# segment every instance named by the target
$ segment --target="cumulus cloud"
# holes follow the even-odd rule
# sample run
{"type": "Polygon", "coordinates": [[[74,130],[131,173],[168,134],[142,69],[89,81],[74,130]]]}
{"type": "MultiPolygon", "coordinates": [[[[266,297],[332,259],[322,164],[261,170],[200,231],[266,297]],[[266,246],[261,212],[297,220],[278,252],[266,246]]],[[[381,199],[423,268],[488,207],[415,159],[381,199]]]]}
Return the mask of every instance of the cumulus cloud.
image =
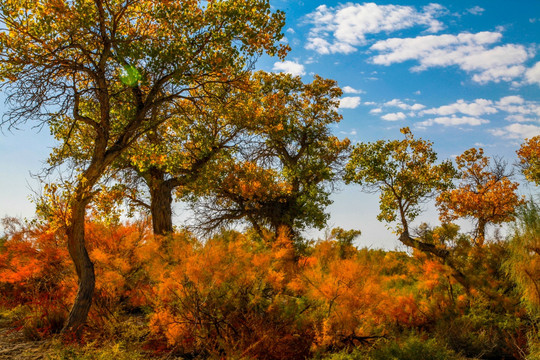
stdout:
{"type": "Polygon", "coordinates": [[[418,126],[431,126],[435,124],[447,126],[457,126],[462,125],[477,126],[489,123],[489,120],[474,117],[470,117],[464,116],[462,117],[452,116],[450,117],[439,117],[427,120],[417,123],[418,126]]]}
{"type": "Polygon", "coordinates": [[[290,61],[286,60],[288,61],[274,63],[273,70],[274,71],[280,72],[284,72],[290,74],[294,76],[302,76],[306,74],[305,70],[304,65],[300,64],[296,62],[290,61]]]}
{"type": "Polygon", "coordinates": [[[512,139],[522,139],[529,138],[535,136],[540,135],[540,126],[533,125],[529,124],[523,124],[515,123],[502,128],[490,130],[493,135],[507,138],[512,139]]]}
{"type": "Polygon", "coordinates": [[[390,113],[380,117],[383,118],[381,119],[388,121],[397,121],[402,120],[406,118],[406,115],[402,112],[398,112],[396,113],[390,113]]]}
{"type": "Polygon", "coordinates": [[[382,109],[380,108],[377,108],[370,110],[370,113],[373,114],[378,114],[382,112],[382,109]]]}
{"type": "Polygon", "coordinates": [[[360,97],[345,97],[341,99],[340,102],[339,108],[344,109],[354,109],[360,105],[361,99],[360,97]]]}
{"type": "Polygon", "coordinates": [[[528,83],[534,84],[534,83],[539,85],[540,87],[540,62],[537,62],[534,66],[526,71],[525,77],[528,83]]]}
{"type": "MultiPolygon", "coordinates": [[[[379,53],[370,59],[374,64],[387,65],[409,61],[418,61],[418,65],[410,69],[414,71],[422,71],[435,67],[457,66],[461,69],[473,75],[472,80],[480,83],[510,81],[523,75],[526,70],[524,64],[532,55],[523,45],[511,44],[493,46],[503,38],[501,32],[480,32],[475,34],[469,33],[421,36],[414,38],[392,38],[376,42],[370,49],[379,53]]],[[[531,78],[536,78],[533,68],[531,78]]]]}
{"type": "Polygon", "coordinates": [[[446,105],[436,108],[428,109],[423,111],[422,114],[440,115],[443,116],[459,113],[472,116],[478,116],[486,114],[493,114],[498,112],[497,108],[493,106],[493,101],[484,99],[477,99],[473,102],[468,103],[461,99],[456,102],[452,104],[446,105]]]}
{"type": "Polygon", "coordinates": [[[384,106],[389,107],[395,107],[399,108],[403,110],[409,110],[416,111],[421,110],[425,108],[425,105],[417,103],[412,105],[404,103],[404,102],[398,99],[394,99],[392,100],[387,102],[383,104],[384,106]]]}
{"type": "Polygon", "coordinates": [[[521,96],[517,95],[510,95],[512,96],[507,96],[500,99],[497,103],[497,105],[502,107],[515,104],[523,104],[525,101],[521,96]]]}
{"type": "Polygon", "coordinates": [[[373,3],[356,4],[349,3],[331,8],[323,4],[314,11],[306,16],[307,22],[313,26],[309,33],[306,48],[322,54],[340,53],[347,54],[356,51],[358,46],[366,44],[366,35],[383,32],[391,32],[418,26],[423,26],[430,32],[438,32],[443,28],[443,24],[436,18],[447,11],[440,4],[431,4],[424,7],[419,11],[415,8],[410,6],[388,5],[380,5],[373,3]]]}
{"type": "Polygon", "coordinates": [[[354,88],[349,86],[344,86],[342,89],[344,93],[359,94],[364,93],[364,91],[357,89],[354,88]]]}
{"type": "Polygon", "coordinates": [[[518,115],[533,116],[540,117],[540,102],[531,101],[527,101],[520,96],[513,95],[511,96],[503,97],[496,103],[496,107],[500,110],[508,113],[518,115]]]}

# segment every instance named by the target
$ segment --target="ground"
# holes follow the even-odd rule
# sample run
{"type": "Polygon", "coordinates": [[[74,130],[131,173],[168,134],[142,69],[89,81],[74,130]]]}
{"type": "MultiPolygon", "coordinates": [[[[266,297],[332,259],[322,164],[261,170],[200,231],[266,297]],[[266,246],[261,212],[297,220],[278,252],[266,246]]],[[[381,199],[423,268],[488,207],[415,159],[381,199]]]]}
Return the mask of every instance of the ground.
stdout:
{"type": "Polygon", "coordinates": [[[0,328],[0,360],[31,360],[44,359],[44,353],[47,346],[47,341],[30,341],[24,338],[24,336],[19,332],[6,328],[0,328]]]}

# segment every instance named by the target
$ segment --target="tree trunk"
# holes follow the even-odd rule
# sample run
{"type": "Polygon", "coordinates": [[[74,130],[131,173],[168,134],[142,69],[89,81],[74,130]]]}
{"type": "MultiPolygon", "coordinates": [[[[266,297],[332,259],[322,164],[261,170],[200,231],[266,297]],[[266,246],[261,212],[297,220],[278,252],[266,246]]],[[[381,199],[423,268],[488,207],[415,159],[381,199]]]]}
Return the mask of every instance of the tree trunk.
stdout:
{"type": "Polygon", "coordinates": [[[485,229],[487,225],[487,221],[483,219],[479,219],[478,222],[475,240],[475,245],[478,246],[483,246],[485,239],[485,229]]]}
{"type": "Polygon", "coordinates": [[[68,246],[69,253],[75,267],[78,278],[78,291],[73,305],[62,333],[72,333],[79,336],[82,328],[86,321],[92,302],[95,286],[95,278],[94,267],[86,248],[85,241],[85,221],[86,207],[93,197],[92,189],[101,176],[104,170],[115,158],[111,157],[108,159],[103,158],[98,160],[94,159],[82,176],[77,185],[74,197],[71,201],[70,208],[70,222],[66,229],[68,246]]]}
{"type": "Polygon", "coordinates": [[[165,172],[154,168],[147,173],[145,177],[149,188],[151,205],[150,205],[154,235],[166,235],[173,232],[172,211],[172,192],[176,186],[176,179],[172,178],[172,179],[165,180],[165,172]]]}
{"type": "Polygon", "coordinates": [[[67,228],[67,237],[69,253],[74,264],[78,278],[78,291],[67,321],[62,331],[64,333],[72,332],[79,335],[86,320],[91,306],[95,285],[95,276],[93,264],[88,254],[85,243],[85,221],[86,207],[91,200],[92,196],[92,189],[100,177],[107,164],[105,161],[93,161],[84,173],[77,185],[74,198],[71,200],[70,209],[70,223],[67,228]]]}
{"type": "Polygon", "coordinates": [[[95,278],[94,267],[85,246],[85,209],[86,205],[84,201],[75,200],[71,208],[72,214],[71,223],[67,229],[68,245],[68,249],[75,266],[78,277],[78,291],[67,321],[62,331],[63,333],[72,332],[79,335],[86,320],[91,305],[95,286],[95,278]]]}
{"type": "Polygon", "coordinates": [[[172,213],[172,197],[171,190],[162,183],[157,187],[151,189],[151,212],[153,227],[154,235],[165,235],[173,232],[172,213]]]}

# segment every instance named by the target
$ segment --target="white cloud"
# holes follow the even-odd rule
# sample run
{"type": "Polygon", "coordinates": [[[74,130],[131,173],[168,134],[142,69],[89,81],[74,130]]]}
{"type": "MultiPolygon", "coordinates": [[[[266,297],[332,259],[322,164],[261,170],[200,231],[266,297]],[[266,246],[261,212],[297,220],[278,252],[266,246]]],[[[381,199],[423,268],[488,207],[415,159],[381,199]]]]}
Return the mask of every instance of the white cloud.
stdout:
{"type": "Polygon", "coordinates": [[[537,62],[534,66],[526,71],[525,77],[528,83],[535,83],[539,85],[540,87],[540,62],[537,62]]]}
{"type": "Polygon", "coordinates": [[[517,95],[513,95],[511,96],[507,96],[500,99],[497,103],[497,105],[503,107],[514,104],[523,104],[525,101],[521,96],[517,95]]]}
{"type": "Polygon", "coordinates": [[[439,117],[432,119],[430,119],[417,123],[418,126],[431,126],[435,124],[447,126],[455,126],[464,125],[477,126],[489,123],[489,120],[473,117],[459,117],[454,116],[450,117],[439,117]]]}
{"type": "Polygon", "coordinates": [[[340,102],[339,108],[344,109],[354,109],[360,105],[361,99],[360,97],[345,97],[341,99],[340,102]]]}
{"type": "Polygon", "coordinates": [[[540,135],[540,126],[514,123],[503,128],[489,130],[493,135],[507,138],[512,139],[522,139],[529,138],[535,136],[540,135]]]}
{"type": "Polygon", "coordinates": [[[390,113],[380,117],[383,118],[381,119],[388,121],[397,121],[402,120],[406,118],[406,115],[402,112],[398,112],[396,113],[390,113]]]}
{"type": "Polygon", "coordinates": [[[348,86],[344,86],[342,89],[344,93],[359,94],[364,93],[364,91],[356,89],[352,87],[348,86]]]}
{"type": "Polygon", "coordinates": [[[497,108],[493,106],[493,102],[491,100],[481,99],[476,99],[474,102],[468,103],[461,99],[456,102],[456,103],[426,110],[423,111],[422,114],[429,114],[445,116],[460,113],[467,115],[474,116],[478,116],[486,114],[493,114],[498,112],[497,108]]]}
{"type": "Polygon", "coordinates": [[[370,59],[374,64],[389,65],[413,60],[418,61],[419,65],[412,67],[411,71],[423,71],[429,68],[438,67],[458,66],[462,70],[473,74],[473,80],[480,83],[510,81],[523,75],[526,70],[524,63],[533,55],[523,45],[509,44],[492,47],[503,38],[501,32],[480,32],[475,34],[467,33],[461,33],[457,35],[435,35],[421,36],[414,38],[393,38],[377,42],[369,48],[380,53],[370,59]]]}
{"type": "Polygon", "coordinates": [[[382,112],[382,109],[380,108],[377,108],[370,110],[370,113],[373,114],[378,114],[382,112]]]}
{"type": "Polygon", "coordinates": [[[340,131],[340,134],[348,136],[355,136],[357,135],[357,131],[354,129],[349,132],[344,131],[340,131]]]}
{"type": "Polygon", "coordinates": [[[394,5],[380,5],[373,3],[355,4],[349,3],[331,8],[323,4],[314,11],[306,16],[307,22],[314,25],[309,33],[306,49],[314,50],[320,54],[341,53],[347,54],[356,51],[357,47],[366,43],[366,35],[405,29],[420,25],[426,27],[428,31],[435,33],[443,29],[443,24],[435,19],[447,10],[443,6],[436,4],[431,4],[418,11],[413,7],[394,5]]]}
{"type": "Polygon", "coordinates": [[[302,76],[306,74],[305,70],[304,65],[300,64],[296,62],[290,61],[286,60],[288,61],[274,63],[273,70],[274,71],[280,72],[284,72],[290,74],[294,76],[302,76]]]}
{"type": "Polygon", "coordinates": [[[474,8],[467,9],[467,12],[474,15],[481,15],[485,10],[485,9],[477,5],[477,6],[472,7],[474,8]]]}
{"type": "Polygon", "coordinates": [[[425,108],[425,106],[421,104],[417,104],[409,105],[398,99],[394,99],[392,100],[387,102],[383,104],[384,106],[389,107],[397,107],[403,110],[411,110],[416,111],[421,110],[425,108]]]}
{"type": "Polygon", "coordinates": [[[525,101],[521,96],[513,95],[511,96],[504,97],[499,100],[496,105],[499,110],[512,114],[518,114],[532,116],[540,117],[540,102],[530,101],[525,101]]]}
{"type": "Polygon", "coordinates": [[[529,118],[526,118],[524,115],[518,114],[516,115],[510,115],[505,118],[505,120],[512,122],[529,122],[533,120],[529,118]]]}

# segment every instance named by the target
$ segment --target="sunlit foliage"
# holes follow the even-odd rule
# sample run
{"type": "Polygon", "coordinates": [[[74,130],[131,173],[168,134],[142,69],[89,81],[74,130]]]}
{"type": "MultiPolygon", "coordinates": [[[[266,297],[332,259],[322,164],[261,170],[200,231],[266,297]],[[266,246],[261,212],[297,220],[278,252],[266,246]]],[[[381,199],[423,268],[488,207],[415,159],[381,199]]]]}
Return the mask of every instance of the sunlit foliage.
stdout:
{"type": "Polygon", "coordinates": [[[476,222],[475,244],[484,245],[486,226],[490,224],[498,224],[513,220],[515,209],[525,201],[517,194],[518,183],[510,180],[504,165],[501,161],[495,161],[493,166],[490,166],[490,159],[484,155],[483,149],[472,148],[455,158],[461,182],[456,189],[444,191],[438,196],[437,201],[441,215],[442,221],[451,221],[463,217],[473,218],[476,222]]]}
{"type": "Polygon", "coordinates": [[[523,173],[528,180],[535,183],[536,185],[540,185],[540,135],[528,139],[522,144],[520,148],[517,152],[520,162],[520,166],[523,173]]]}

